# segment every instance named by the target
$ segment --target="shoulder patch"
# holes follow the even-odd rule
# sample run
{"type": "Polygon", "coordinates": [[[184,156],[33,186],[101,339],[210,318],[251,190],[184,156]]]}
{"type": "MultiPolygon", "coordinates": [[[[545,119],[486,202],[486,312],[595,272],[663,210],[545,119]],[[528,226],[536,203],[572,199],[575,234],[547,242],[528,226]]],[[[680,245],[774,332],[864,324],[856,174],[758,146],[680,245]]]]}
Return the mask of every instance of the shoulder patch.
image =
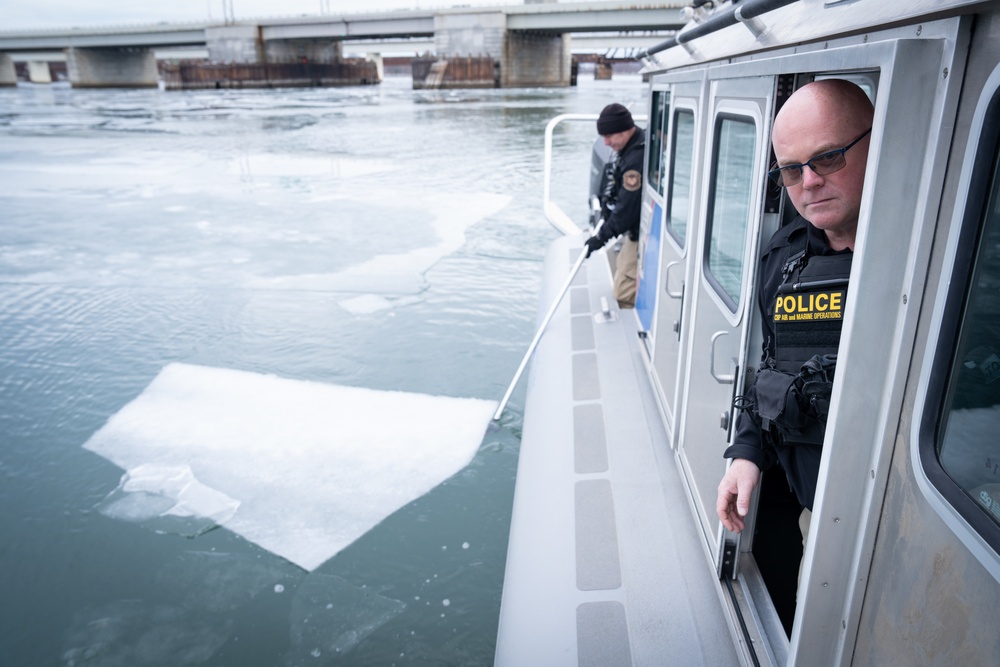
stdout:
{"type": "Polygon", "coordinates": [[[642,184],[642,177],[640,172],[636,170],[629,170],[623,174],[623,186],[627,191],[634,192],[640,189],[642,184]]]}

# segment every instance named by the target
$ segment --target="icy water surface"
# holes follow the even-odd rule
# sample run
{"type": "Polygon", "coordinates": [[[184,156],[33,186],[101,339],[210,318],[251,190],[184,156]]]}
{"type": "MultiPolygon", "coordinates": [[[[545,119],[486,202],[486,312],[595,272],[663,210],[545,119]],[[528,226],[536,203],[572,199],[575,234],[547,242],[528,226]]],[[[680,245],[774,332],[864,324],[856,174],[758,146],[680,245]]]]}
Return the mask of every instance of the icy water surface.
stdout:
{"type": "MultiPolygon", "coordinates": [[[[639,101],[643,86],[635,76],[604,83],[583,79],[578,89],[412,92],[408,78],[391,78],[378,87],[313,90],[168,92],[149,90],[85,91],[57,85],[0,89],[0,285],[0,655],[5,666],[492,665],[521,422],[523,387],[515,394],[499,428],[486,429],[469,463],[310,571],[225,527],[187,532],[137,518],[131,498],[118,515],[106,509],[120,500],[124,469],[85,445],[172,364],[324,385],[455,399],[499,400],[534,332],[543,249],[556,234],[541,216],[543,127],[557,113],[596,113],[609,101],[639,101]]],[[[562,208],[584,222],[590,126],[559,133],[555,191],[562,208]]],[[[322,476],[302,475],[293,501],[263,528],[290,535],[329,493],[322,476]]],[[[379,488],[378,470],[357,455],[330,483],[379,488]]],[[[226,448],[228,471],[261,470],[257,433],[249,433],[247,445],[226,448]]],[[[183,405],[166,417],[138,419],[137,449],[186,419],[183,405]]],[[[373,433],[386,424],[410,432],[399,403],[389,401],[382,412],[365,408],[373,433]]],[[[292,412],[270,449],[300,445],[302,425],[317,418],[292,412]]],[[[213,420],[257,425],[260,413],[242,402],[213,420]]],[[[438,443],[433,429],[420,425],[422,455],[405,452],[422,469],[438,443]]],[[[341,509],[321,514],[323,525],[337,526],[341,509]]],[[[434,425],[444,439],[456,426],[444,418],[434,425]]]]}

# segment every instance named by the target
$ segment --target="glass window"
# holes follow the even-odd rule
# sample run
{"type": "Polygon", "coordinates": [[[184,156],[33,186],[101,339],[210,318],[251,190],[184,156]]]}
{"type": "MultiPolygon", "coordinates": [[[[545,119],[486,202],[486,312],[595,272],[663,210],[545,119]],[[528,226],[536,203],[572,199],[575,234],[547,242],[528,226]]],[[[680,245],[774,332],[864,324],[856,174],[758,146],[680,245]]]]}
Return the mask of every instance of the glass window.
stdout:
{"type": "Polygon", "coordinates": [[[662,192],[663,168],[664,131],[663,126],[665,116],[664,111],[665,107],[669,106],[669,93],[665,91],[654,91],[652,97],[652,105],[647,135],[647,141],[649,145],[647,171],[649,184],[657,194],[662,192]]]}
{"type": "Polygon", "coordinates": [[[988,167],[990,175],[980,218],[978,242],[972,252],[973,259],[970,277],[967,284],[964,308],[959,321],[959,338],[950,370],[950,389],[946,397],[936,454],[945,472],[994,524],[1000,524],[1000,436],[1000,346],[1000,165],[994,140],[992,162],[988,167]]]}
{"type": "Polygon", "coordinates": [[[670,232],[682,247],[684,246],[690,209],[691,180],[694,151],[694,113],[689,110],[677,110],[674,115],[670,179],[666,218],[670,232]]]}
{"type": "Polygon", "coordinates": [[[742,280],[745,242],[751,202],[754,158],[756,147],[756,131],[752,119],[720,115],[716,125],[716,139],[712,171],[709,221],[709,240],[706,250],[708,275],[709,279],[735,312],[738,304],[742,280]]]}

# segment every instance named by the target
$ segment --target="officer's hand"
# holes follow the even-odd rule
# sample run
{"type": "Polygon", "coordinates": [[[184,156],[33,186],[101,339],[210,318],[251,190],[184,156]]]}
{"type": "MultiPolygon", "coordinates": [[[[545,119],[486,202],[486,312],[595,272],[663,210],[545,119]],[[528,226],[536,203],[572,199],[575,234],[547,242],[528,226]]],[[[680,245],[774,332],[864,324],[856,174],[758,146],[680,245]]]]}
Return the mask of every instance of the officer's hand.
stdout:
{"type": "Polygon", "coordinates": [[[749,512],[750,499],[754,489],[760,480],[760,471],[756,464],[750,461],[738,458],[733,460],[718,488],[717,507],[717,514],[727,530],[738,533],[745,528],[744,518],[749,512]]]}
{"type": "Polygon", "coordinates": [[[594,252],[604,247],[606,241],[603,241],[596,236],[592,236],[587,239],[585,245],[587,252],[586,257],[588,258],[594,252]]]}

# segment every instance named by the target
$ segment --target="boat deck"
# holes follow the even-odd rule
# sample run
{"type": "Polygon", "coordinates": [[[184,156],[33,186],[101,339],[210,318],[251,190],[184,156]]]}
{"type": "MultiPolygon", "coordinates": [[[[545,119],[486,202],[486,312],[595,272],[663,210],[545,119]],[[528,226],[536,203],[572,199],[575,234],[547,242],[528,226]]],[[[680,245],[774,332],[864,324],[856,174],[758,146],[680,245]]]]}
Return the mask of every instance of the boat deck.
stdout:
{"type": "MultiPolygon", "coordinates": [[[[597,667],[668,664],[715,667],[740,664],[723,607],[719,585],[710,566],[647,377],[637,319],[632,310],[617,310],[608,263],[595,256],[585,262],[538,346],[530,371],[495,663],[499,667],[579,665],[597,667]],[[601,297],[609,304],[614,319],[603,321],[601,297]]],[[[542,306],[548,309],[582,248],[583,237],[564,237],[551,244],[546,259],[542,306]]]]}

